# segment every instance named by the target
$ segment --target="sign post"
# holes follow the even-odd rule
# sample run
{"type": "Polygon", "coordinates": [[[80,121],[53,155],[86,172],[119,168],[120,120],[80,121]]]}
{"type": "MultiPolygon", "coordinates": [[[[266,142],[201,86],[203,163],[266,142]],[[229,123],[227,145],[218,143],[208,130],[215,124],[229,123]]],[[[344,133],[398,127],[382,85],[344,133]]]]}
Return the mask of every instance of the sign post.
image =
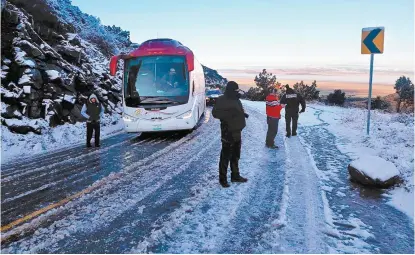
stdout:
{"type": "Polygon", "coordinates": [[[384,27],[371,27],[362,29],[361,50],[361,54],[371,54],[370,63],[369,85],[368,108],[367,131],[368,136],[370,132],[370,120],[371,106],[372,90],[373,72],[374,54],[382,54],[384,50],[384,31],[385,31],[384,27]]]}

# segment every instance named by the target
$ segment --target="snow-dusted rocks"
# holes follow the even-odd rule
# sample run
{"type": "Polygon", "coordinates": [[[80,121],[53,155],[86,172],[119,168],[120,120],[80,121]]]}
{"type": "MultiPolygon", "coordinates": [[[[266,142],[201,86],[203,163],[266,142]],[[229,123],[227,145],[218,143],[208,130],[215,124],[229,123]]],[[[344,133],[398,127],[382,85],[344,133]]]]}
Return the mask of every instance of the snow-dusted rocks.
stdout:
{"type": "Polygon", "coordinates": [[[364,185],[377,187],[382,188],[387,188],[401,182],[399,177],[400,173],[393,163],[376,156],[366,156],[351,162],[348,167],[349,173],[352,179],[357,182],[364,185]]]}
{"type": "Polygon", "coordinates": [[[31,86],[23,86],[23,90],[25,94],[30,94],[31,92],[31,86]]]}
{"type": "Polygon", "coordinates": [[[55,47],[57,48],[56,49],[64,58],[65,59],[71,62],[78,63],[80,63],[81,56],[82,54],[82,50],[81,48],[68,45],[59,45],[55,47]]]}
{"type": "Polygon", "coordinates": [[[67,39],[72,45],[81,46],[81,37],[80,39],[79,35],[72,33],[67,33],[67,39]]]}
{"type": "Polygon", "coordinates": [[[46,72],[48,76],[48,79],[51,81],[53,81],[61,77],[60,76],[60,75],[58,71],[54,70],[47,70],[46,72]]]}
{"type": "Polygon", "coordinates": [[[36,66],[36,62],[32,59],[28,57],[27,56],[26,52],[21,50],[20,48],[16,47],[15,48],[15,61],[19,66],[26,67],[34,68],[36,66]]]}
{"type": "MultiPolygon", "coordinates": [[[[127,53],[139,45],[131,44],[128,31],[123,31],[120,27],[102,25],[98,19],[81,11],[68,0],[57,1],[43,0],[7,0],[2,7],[2,29],[1,84],[2,118],[11,120],[34,119],[44,124],[45,132],[50,132],[47,128],[65,124],[86,121],[80,113],[83,105],[91,93],[97,94],[105,109],[106,116],[113,114],[117,117],[122,111],[121,101],[122,75],[122,63],[115,78],[108,75],[109,56],[123,52],[127,53]]],[[[2,121],[4,129],[18,133],[34,132],[29,128],[16,128],[17,124],[12,125],[2,121]]],[[[213,70],[209,69],[205,80],[220,83],[223,79],[213,70]],[[218,78],[209,79],[210,75],[218,78]]]]}
{"type": "Polygon", "coordinates": [[[41,128],[37,123],[36,121],[32,120],[25,119],[21,120],[9,119],[2,119],[2,124],[8,127],[11,132],[22,134],[27,134],[30,132],[32,132],[36,134],[41,134],[41,128]]]}
{"type": "Polygon", "coordinates": [[[38,47],[26,40],[19,40],[14,44],[18,46],[19,46],[21,50],[28,53],[28,55],[42,59],[46,58],[45,57],[43,52],[38,47]]]}

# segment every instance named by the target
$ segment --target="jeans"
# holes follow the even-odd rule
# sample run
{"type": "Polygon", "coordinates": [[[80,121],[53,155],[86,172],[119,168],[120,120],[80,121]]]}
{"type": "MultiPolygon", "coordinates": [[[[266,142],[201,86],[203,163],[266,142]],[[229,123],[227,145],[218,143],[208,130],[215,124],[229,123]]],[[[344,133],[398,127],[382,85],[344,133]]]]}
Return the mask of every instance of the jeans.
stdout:
{"type": "Polygon", "coordinates": [[[288,135],[295,134],[296,134],[297,130],[297,125],[299,116],[298,113],[293,114],[289,113],[287,113],[285,114],[286,126],[286,131],[288,135]],[[291,120],[292,122],[292,133],[291,130],[291,120]]]}
{"type": "Polygon", "coordinates": [[[268,130],[267,132],[266,141],[266,145],[270,146],[274,145],[274,140],[277,134],[278,130],[279,118],[267,117],[268,130]]]}
{"type": "Polygon", "coordinates": [[[90,143],[92,136],[92,135],[95,130],[95,146],[100,145],[100,123],[98,122],[87,122],[87,145],[90,145],[90,143]]]}

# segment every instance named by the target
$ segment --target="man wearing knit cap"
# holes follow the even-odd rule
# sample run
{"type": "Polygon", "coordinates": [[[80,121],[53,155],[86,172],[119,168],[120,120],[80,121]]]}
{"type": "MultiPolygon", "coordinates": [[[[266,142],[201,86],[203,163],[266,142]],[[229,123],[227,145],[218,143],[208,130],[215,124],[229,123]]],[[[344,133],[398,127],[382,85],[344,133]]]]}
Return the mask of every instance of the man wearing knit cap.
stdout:
{"type": "Polygon", "coordinates": [[[224,94],[218,98],[212,112],[213,117],[219,119],[221,122],[221,128],[222,148],[220,156],[219,169],[219,183],[225,188],[230,186],[227,180],[227,169],[230,162],[231,174],[231,182],[247,182],[247,179],[240,175],[238,162],[240,158],[241,148],[241,134],[243,129],[246,125],[245,118],[250,117],[244,111],[240,100],[239,87],[237,83],[233,81],[227,83],[226,89],[224,94]]]}

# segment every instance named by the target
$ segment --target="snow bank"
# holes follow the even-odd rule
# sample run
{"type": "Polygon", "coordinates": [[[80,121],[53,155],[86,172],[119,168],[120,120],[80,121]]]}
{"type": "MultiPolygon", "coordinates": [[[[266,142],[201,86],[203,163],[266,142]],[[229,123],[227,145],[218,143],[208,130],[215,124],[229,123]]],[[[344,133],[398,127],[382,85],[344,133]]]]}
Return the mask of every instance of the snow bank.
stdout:
{"type": "Polygon", "coordinates": [[[379,180],[384,182],[400,174],[398,170],[394,164],[379,157],[373,156],[366,156],[361,158],[350,163],[351,166],[357,169],[364,174],[374,180],[378,179],[379,180]]]}
{"type": "Polygon", "coordinates": [[[403,188],[401,187],[393,190],[387,195],[385,195],[391,199],[388,202],[389,205],[394,206],[394,207],[399,209],[408,216],[412,218],[413,220],[414,216],[414,199],[415,201],[414,193],[409,192],[403,188]]]}
{"type": "MultiPolygon", "coordinates": [[[[24,124],[42,128],[42,134],[40,135],[29,133],[25,135],[13,133],[5,126],[1,126],[2,139],[1,150],[1,164],[5,163],[17,158],[28,157],[38,154],[73,146],[85,143],[86,129],[85,123],[68,124],[68,123],[54,128],[50,128],[47,121],[42,119],[32,120],[25,118],[22,120],[6,120],[8,125],[22,125],[24,124]]],[[[107,137],[115,133],[122,132],[124,126],[123,122],[118,114],[113,115],[105,115],[101,121],[101,138],[107,137]]]]}

